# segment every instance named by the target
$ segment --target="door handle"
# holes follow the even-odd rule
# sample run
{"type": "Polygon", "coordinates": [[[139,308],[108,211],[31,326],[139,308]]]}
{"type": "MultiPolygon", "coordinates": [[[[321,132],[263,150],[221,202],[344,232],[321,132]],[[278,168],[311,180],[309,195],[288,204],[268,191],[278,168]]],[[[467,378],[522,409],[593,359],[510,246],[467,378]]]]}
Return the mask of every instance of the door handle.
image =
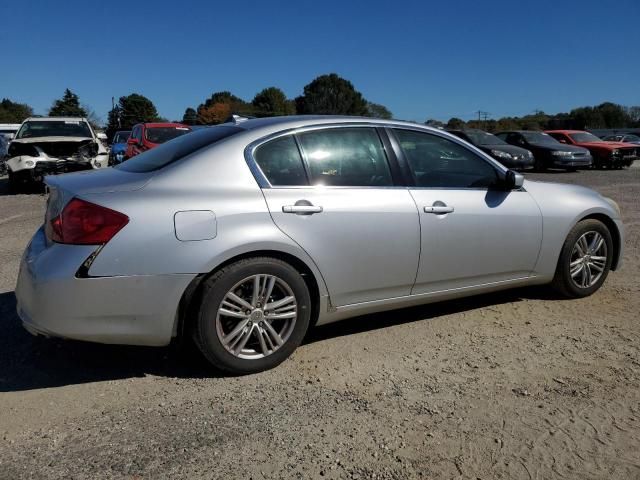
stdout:
{"type": "Polygon", "coordinates": [[[283,213],[293,213],[301,215],[310,215],[315,213],[319,213],[323,212],[323,206],[305,205],[286,205],[282,207],[283,213]]]}
{"type": "Polygon", "coordinates": [[[441,205],[437,205],[433,206],[425,206],[424,209],[425,214],[426,213],[439,214],[445,214],[454,212],[454,208],[453,206],[441,205]]]}

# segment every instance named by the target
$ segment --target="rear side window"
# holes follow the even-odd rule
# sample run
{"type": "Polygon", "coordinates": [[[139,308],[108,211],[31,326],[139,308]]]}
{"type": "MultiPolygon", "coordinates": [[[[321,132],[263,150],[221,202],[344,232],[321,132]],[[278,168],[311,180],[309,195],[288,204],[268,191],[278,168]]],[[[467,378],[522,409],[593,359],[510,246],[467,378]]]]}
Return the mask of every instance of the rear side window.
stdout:
{"type": "Polygon", "coordinates": [[[486,161],[466,148],[448,139],[436,135],[408,130],[394,130],[404,154],[415,177],[417,186],[431,188],[487,188],[495,184],[498,178],[496,169],[486,161]]]}
{"type": "Polygon", "coordinates": [[[160,169],[193,153],[203,148],[243,131],[243,129],[232,126],[215,126],[217,127],[204,128],[199,130],[177,138],[152,149],[146,151],[119,165],[112,167],[120,170],[137,173],[141,173],[153,171],[160,169]]]}
{"type": "Polygon", "coordinates": [[[380,186],[392,186],[393,182],[386,156],[380,139],[374,128],[359,128],[338,128],[306,132],[297,135],[308,165],[312,185],[337,186],[373,187],[380,186]]]}
{"type": "Polygon", "coordinates": [[[292,135],[288,135],[268,142],[258,147],[254,153],[254,158],[265,176],[272,186],[296,186],[307,185],[308,183],[301,156],[295,141],[292,135]]]}

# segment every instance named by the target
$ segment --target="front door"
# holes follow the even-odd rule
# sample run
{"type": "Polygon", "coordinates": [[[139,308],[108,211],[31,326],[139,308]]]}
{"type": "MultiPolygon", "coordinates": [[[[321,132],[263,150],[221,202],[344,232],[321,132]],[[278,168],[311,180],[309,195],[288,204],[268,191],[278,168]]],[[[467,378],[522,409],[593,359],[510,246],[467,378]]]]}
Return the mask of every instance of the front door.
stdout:
{"type": "Polygon", "coordinates": [[[498,167],[463,145],[439,135],[409,130],[395,129],[394,134],[416,184],[410,190],[419,210],[422,236],[420,264],[415,286],[412,293],[417,294],[471,287],[529,277],[535,265],[541,245],[542,233],[541,212],[532,197],[524,189],[509,191],[496,189],[499,173],[498,167]]]}
{"type": "Polygon", "coordinates": [[[413,198],[406,187],[396,186],[384,148],[375,128],[365,127],[332,128],[326,127],[278,137],[259,146],[254,153],[254,158],[269,183],[263,190],[271,215],[279,228],[302,247],[314,261],[325,279],[333,306],[340,306],[401,296],[409,295],[416,276],[420,244],[419,217],[413,198]]]}

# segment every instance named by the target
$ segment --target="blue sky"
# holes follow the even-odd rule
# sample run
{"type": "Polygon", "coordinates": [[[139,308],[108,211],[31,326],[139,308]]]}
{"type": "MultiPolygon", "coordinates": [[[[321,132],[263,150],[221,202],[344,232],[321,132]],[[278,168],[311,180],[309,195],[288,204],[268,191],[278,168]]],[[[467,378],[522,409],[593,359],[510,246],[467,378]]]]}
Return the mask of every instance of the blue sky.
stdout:
{"type": "Polygon", "coordinates": [[[629,105],[640,105],[640,52],[637,41],[640,30],[640,0],[595,1],[591,0],[481,1],[403,1],[313,0],[257,2],[174,1],[156,0],[152,2],[43,1],[5,2],[2,8],[0,96],[32,105],[37,113],[44,114],[54,100],[68,87],[105,120],[112,98],[137,92],[153,100],[161,115],[171,119],[181,118],[186,106],[195,107],[214,91],[229,90],[248,101],[265,86],[279,86],[291,98],[301,94],[304,86],[320,74],[335,72],[352,81],[368,100],[386,105],[397,118],[423,121],[428,118],[446,120],[453,115],[470,120],[478,109],[490,112],[492,118],[508,115],[523,115],[538,109],[551,113],[608,101],[629,105]]]}

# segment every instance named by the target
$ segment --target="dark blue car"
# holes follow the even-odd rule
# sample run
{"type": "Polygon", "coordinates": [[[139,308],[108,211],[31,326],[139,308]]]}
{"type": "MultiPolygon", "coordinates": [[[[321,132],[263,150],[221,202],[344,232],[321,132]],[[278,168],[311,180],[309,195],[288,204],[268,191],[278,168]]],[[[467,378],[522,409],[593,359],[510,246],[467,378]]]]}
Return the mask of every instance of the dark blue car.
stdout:
{"type": "Polygon", "coordinates": [[[130,135],[131,131],[117,131],[114,136],[109,157],[109,165],[116,165],[122,163],[126,158],[125,154],[127,146],[127,141],[130,135]]]}

